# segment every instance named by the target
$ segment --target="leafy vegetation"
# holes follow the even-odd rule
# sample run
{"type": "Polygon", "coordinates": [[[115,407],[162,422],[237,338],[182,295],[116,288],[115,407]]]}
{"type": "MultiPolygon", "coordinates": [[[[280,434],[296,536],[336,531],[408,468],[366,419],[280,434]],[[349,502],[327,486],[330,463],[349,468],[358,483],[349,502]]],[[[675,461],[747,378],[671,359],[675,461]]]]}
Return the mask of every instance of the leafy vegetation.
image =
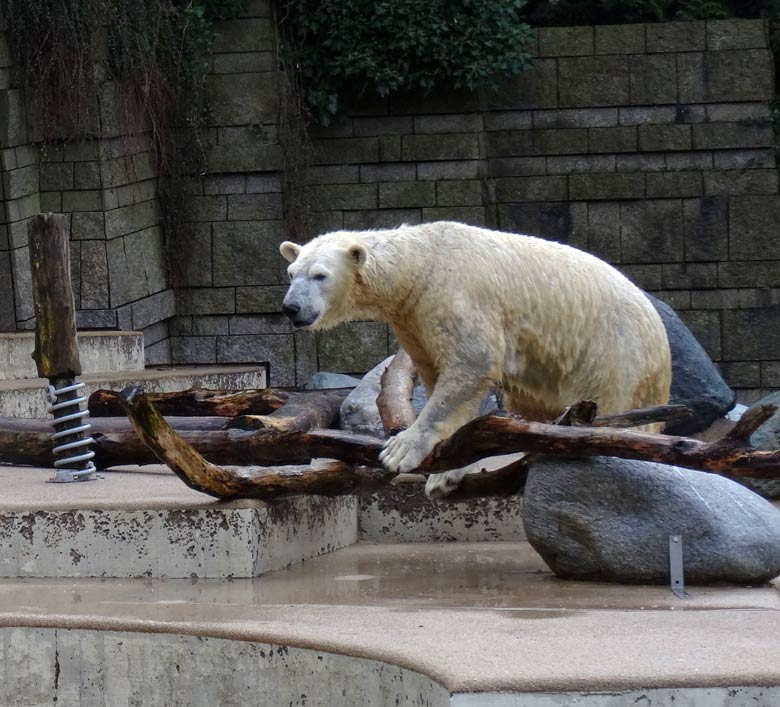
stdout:
{"type": "Polygon", "coordinates": [[[345,95],[374,95],[382,97],[398,92],[420,89],[426,92],[441,86],[474,88],[495,86],[498,77],[519,72],[528,65],[531,31],[518,17],[525,0],[286,0],[283,17],[302,78],[306,101],[320,122],[328,123],[339,110],[345,95]]]}

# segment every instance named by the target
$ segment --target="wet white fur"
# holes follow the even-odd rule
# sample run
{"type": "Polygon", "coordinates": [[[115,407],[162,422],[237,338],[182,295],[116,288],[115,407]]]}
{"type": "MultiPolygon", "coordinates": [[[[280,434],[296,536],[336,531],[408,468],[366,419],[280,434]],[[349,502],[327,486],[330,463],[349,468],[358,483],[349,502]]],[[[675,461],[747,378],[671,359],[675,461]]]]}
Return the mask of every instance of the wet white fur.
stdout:
{"type": "MultiPolygon", "coordinates": [[[[435,445],[475,415],[481,398],[492,384],[504,388],[505,407],[530,419],[551,419],[566,406],[583,399],[596,400],[602,415],[667,402],[671,379],[670,351],[663,323],[644,294],[615,269],[595,257],[571,247],[532,237],[512,235],[448,221],[381,231],[335,232],[318,237],[302,247],[288,242],[279,249],[290,262],[291,286],[284,302],[294,302],[316,318],[309,328],[329,328],[345,321],[372,319],[386,321],[412,358],[430,399],[412,427],[387,441],[381,457],[387,468],[400,472],[412,471],[435,445]]],[[[458,482],[461,472],[431,476],[427,490],[432,495],[441,495],[458,482]]]]}

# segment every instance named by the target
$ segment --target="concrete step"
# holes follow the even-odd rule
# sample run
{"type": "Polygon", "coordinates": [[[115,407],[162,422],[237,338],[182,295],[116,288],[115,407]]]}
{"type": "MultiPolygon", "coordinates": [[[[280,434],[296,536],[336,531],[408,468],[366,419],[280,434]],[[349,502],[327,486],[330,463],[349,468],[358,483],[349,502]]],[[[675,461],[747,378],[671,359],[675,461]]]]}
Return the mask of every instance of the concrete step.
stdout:
{"type": "MultiPolygon", "coordinates": [[[[267,370],[265,366],[208,366],[164,367],[108,374],[83,375],[80,380],[86,384],[86,396],[98,389],[120,390],[128,384],[142,384],[148,392],[170,392],[195,387],[235,390],[254,388],[263,388],[267,386],[267,370]]],[[[33,418],[47,418],[47,404],[44,391],[48,383],[45,379],[34,378],[21,380],[0,380],[0,417],[33,418]]]]}
{"type": "Polygon", "coordinates": [[[103,471],[99,480],[50,485],[53,470],[0,465],[0,488],[4,489],[0,501],[0,577],[123,578],[251,578],[354,543],[357,538],[357,505],[354,497],[327,498],[304,496],[269,504],[259,501],[220,502],[186,487],[168,468],[158,465],[103,471]]]}
{"type": "MultiPolygon", "coordinates": [[[[83,331],[78,333],[79,350],[82,369],[85,374],[94,374],[110,372],[144,371],[144,341],[142,332],[132,331],[83,331]]],[[[37,378],[37,373],[35,364],[31,357],[34,347],[34,332],[19,332],[17,333],[0,333],[0,380],[37,378]]]]}

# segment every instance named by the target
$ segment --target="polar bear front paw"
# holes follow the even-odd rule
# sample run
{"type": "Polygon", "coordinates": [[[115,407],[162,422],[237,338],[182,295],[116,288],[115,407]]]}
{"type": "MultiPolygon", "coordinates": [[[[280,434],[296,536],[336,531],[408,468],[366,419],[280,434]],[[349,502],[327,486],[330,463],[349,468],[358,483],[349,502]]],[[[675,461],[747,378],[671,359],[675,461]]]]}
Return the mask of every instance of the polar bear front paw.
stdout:
{"type": "Polygon", "coordinates": [[[387,469],[399,473],[405,473],[416,469],[427,455],[432,447],[426,443],[424,439],[414,434],[409,434],[408,430],[387,440],[384,448],[380,454],[380,460],[387,469]]]}
{"type": "Polygon", "coordinates": [[[425,492],[428,497],[434,499],[439,499],[447,497],[459,486],[461,481],[468,471],[465,468],[452,470],[442,473],[430,475],[426,481],[425,492]]]}

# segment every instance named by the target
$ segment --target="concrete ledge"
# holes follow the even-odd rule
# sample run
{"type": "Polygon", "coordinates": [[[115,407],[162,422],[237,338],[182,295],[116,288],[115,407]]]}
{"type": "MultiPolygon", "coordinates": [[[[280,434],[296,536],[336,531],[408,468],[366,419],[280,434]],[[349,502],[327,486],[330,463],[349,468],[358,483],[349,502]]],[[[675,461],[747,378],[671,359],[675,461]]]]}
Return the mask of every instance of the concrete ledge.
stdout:
{"type": "MultiPolygon", "coordinates": [[[[236,390],[254,388],[265,388],[267,384],[267,370],[265,366],[226,366],[199,366],[165,367],[117,373],[108,373],[82,376],[80,380],[85,383],[87,396],[99,388],[119,390],[131,383],[141,383],[148,392],[169,392],[195,387],[236,390]]],[[[34,378],[22,380],[0,380],[0,416],[23,418],[47,418],[47,404],[45,398],[45,389],[48,383],[45,379],[34,378]]]]}
{"type": "Polygon", "coordinates": [[[381,489],[372,496],[360,498],[360,539],[386,543],[433,541],[439,542],[462,541],[475,542],[498,541],[517,541],[526,539],[521,518],[522,497],[476,499],[459,503],[437,502],[426,497],[423,484],[413,479],[401,479],[381,489]]]}
{"type": "Polygon", "coordinates": [[[357,536],[357,514],[355,498],[300,497],[271,505],[252,501],[221,503],[186,488],[175,476],[159,467],[150,467],[141,472],[104,472],[104,480],[63,485],[44,483],[52,474],[51,470],[0,468],[0,485],[16,491],[0,503],[0,577],[123,577],[212,578],[253,577],[354,543],[357,536]]]}
{"type": "MultiPolygon", "coordinates": [[[[79,352],[82,368],[85,374],[92,374],[108,372],[144,371],[144,340],[143,333],[136,331],[83,331],[78,333],[79,352]]],[[[31,356],[34,349],[34,332],[21,332],[19,333],[0,333],[0,379],[15,379],[36,378],[38,374],[31,356]]]]}

